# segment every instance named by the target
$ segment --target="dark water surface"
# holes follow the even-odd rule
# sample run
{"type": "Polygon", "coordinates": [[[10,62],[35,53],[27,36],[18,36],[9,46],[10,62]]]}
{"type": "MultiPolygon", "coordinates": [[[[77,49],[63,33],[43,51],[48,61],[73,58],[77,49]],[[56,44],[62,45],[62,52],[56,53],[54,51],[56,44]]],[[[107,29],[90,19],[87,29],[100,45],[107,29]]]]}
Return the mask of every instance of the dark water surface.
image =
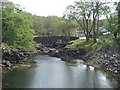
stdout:
{"type": "Polygon", "coordinates": [[[93,68],[94,67],[84,65],[82,61],[80,60],[79,59],[77,65],[73,66],[70,65],[58,58],[46,56],[47,55],[38,55],[33,59],[37,62],[38,66],[33,68],[24,69],[20,70],[15,70],[11,71],[4,75],[3,82],[4,87],[15,88],[116,88],[118,87],[118,83],[115,79],[111,78],[110,79],[107,75],[100,71],[93,68]]]}

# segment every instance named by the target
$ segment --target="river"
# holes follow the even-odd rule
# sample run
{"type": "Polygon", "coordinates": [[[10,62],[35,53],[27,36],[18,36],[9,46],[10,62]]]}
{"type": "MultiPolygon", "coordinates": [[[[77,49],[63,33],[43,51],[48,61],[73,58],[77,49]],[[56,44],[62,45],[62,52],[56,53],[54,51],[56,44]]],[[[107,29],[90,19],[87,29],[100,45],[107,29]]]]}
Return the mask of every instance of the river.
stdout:
{"type": "Polygon", "coordinates": [[[76,60],[79,62],[75,65],[71,65],[63,61],[62,62],[60,58],[51,57],[46,55],[38,55],[34,57],[34,59],[37,63],[37,67],[31,68],[22,69],[18,70],[16,69],[8,72],[4,75],[3,82],[3,86],[7,88],[116,88],[119,86],[117,81],[113,78],[108,77],[106,74],[90,66],[88,66],[84,65],[82,60],[76,60]]]}

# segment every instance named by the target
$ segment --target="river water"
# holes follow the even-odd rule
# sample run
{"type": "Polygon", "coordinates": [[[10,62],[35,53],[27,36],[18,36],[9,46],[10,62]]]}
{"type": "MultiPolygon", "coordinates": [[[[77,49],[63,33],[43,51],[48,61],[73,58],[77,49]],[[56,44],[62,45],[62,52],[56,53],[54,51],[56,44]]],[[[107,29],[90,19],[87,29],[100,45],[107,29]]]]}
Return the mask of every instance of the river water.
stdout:
{"type": "Polygon", "coordinates": [[[38,66],[33,68],[22,69],[18,70],[14,70],[10,71],[4,75],[3,81],[3,85],[4,87],[13,88],[118,88],[118,82],[113,78],[108,77],[107,75],[100,71],[93,68],[94,67],[84,65],[82,60],[78,60],[78,63],[75,65],[70,65],[67,63],[58,58],[52,57],[50,57],[46,55],[38,55],[33,59],[36,61],[38,66]]]}

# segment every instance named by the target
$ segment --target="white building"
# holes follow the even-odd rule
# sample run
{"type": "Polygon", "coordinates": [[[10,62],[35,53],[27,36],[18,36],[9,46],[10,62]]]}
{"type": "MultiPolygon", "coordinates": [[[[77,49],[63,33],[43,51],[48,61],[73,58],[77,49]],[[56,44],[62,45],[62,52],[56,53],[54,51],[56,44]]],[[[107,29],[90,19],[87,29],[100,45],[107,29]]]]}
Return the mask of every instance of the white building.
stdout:
{"type": "Polygon", "coordinates": [[[110,33],[107,29],[103,27],[103,28],[100,29],[100,33],[103,35],[111,34],[110,33]]]}

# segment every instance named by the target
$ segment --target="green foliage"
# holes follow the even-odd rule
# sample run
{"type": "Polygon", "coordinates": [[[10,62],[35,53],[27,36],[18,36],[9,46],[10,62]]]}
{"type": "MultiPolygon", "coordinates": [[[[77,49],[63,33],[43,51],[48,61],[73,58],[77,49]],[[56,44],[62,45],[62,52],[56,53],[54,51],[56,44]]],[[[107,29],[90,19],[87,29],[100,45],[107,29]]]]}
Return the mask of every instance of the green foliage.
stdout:
{"type": "Polygon", "coordinates": [[[34,45],[33,37],[35,33],[34,32],[32,29],[32,23],[30,18],[28,14],[29,13],[23,12],[20,8],[19,10],[20,6],[19,8],[17,4],[17,6],[11,2],[7,2],[9,1],[5,2],[2,2],[2,7],[3,5],[2,12],[2,28],[3,42],[16,48],[22,48],[33,51],[35,50],[34,45]]]}
{"type": "Polygon", "coordinates": [[[74,32],[75,28],[79,25],[73,20],[69,20],[65,19],[55,16],[42,17],[40,16],[33,16],[33,28],[35,31],[37,35],[42,36],[52,36],[63,35],[74,34],[74,32]]]}
{"type": "Polygon", "coordinates": [[[100,1],[96,2],[85,2],[77,1],[72,5],[68,5],[68,7],[67,7],[65,12],[64,13],[65,18],[71,19],[75,19],[78,23],[80,27],[84,33],[86,38],[86,41],[89,41],[90,35],[90,33],[93,33],[93,37],[91,37],[95,40],[93,41],[96,42],[96,37],[98,34],[99,23],[98,25],[99,21],[99,19],[103,14],[103,10],[106,4],[105,2],[98,2],[100,1]]]}
{"type": "Polygon", "coordinates": [[[33,23],[32,21],[33,25],[33,28],[34,30],[38,35],[41,34],[45,33],[47,31],[43,28],[45,27],[44,22],[43,18],[44,19],[43,17],[36,16],[32,16],[33,23]]]}
{"type": "Polygon", "coordinates": [[[66,48],[68,48],[72,50],[83,50],[87,52],[92,51],[96,52],[99,51],[103,51],[112,50],[110,51],[114,50],[118,50],[118,47],[119,49],[117,42],[118,44],[118,40],[112,38],[115,37],[111,35],[107,35],[105,36],[101,36],[97,39],[97,43],[93,43],[93,39],[91,39],[87,42],[83,39],[79,39],[71,41],[72,42],[74,42],[70,45],[67,45],[66,48]]]}
{"type": "Polygon", "coordinates": [[[71,50],[75,50],[84,49],[88,51],[90,50],[90,48],[93,44],[93,39],[90,39],[87,43],[85,39],[76,39],[78,40],[74,40],[70,42],[74,42],[70,45],[66,46],[66,48],[70,48],[71,50]]]}
{"type": "Polygon", "coordinates": [[[106,16],[108,23],[108,28],[110,29],[108,29],[114,36],[114,38],[118,38],[119,36],[119,30],[120,32],[119,27],[119,4],[116,2],[114,2],[113,5],[105,7],[104,13],[106,16]]]}
{"type": "Polygon", "coordinates": [[[117,6],[118,18],[118,37],[120,40],[120,1],[119,1],[117,6]]]}
{"type": "Polygon", "coordinates": [[[109,18],[107,18],[109,25],[108,30],[113,34],[119,33],[118,32],[118,18],[117,13],[113,13],[115,14],[111,14],[109,18]]]}
{"type": "Polygon", "coordinates": [[[8,44],[4,43],[2,43],[1,46],[3,49],[8,49],[10,46],[8,44]]]}

